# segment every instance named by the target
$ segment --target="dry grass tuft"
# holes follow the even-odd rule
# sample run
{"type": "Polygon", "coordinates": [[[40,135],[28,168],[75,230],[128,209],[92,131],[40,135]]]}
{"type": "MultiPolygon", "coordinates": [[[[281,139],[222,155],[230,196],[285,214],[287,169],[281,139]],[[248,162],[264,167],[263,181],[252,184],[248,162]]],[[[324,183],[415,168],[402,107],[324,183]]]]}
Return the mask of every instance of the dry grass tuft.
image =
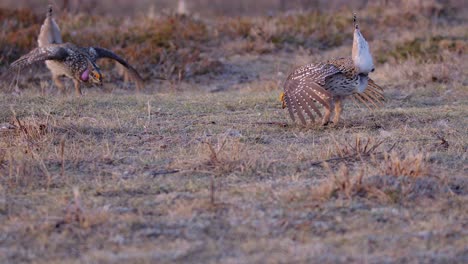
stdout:
{"type": "Polygon", "coordinates": [[[385,175],[389,175],[399,177],[399,176],[418,177],[427,176],[429,173],[429,167],[427,161],[427,154],[420,153],[414,154],[409,154],[402,156],[398,155],[394,150],[390,153],[384,153],[384,159],[382,162],[373,160],[375,164],[380,164],[379,169],[381,174],[385,175]]]}
{"type": "Polygon", "coordinates": [[[49,136],[51,132],[51,128],[47,120],[44,121],[36,119],[26,119],[21,121],[15,116],[12,123],[16,130],[12,133],[16,134],[18,140],[12,142],[16,147],[20,147],[21,145],[25,145],[29,150],[34,149],[38,150],[39,146],[51,140],[49,136]]]}
{"type": "Polygon", "coordinates": [[[96,225],[104,223],[108,220],[109,216],[107,209],[103,209],[89,210],[84,207],[81,197],[79,189],[75,186],[73,189],[73,198],[65,209],[65,215],[62,220],[58,221],[54,226],[59,227],[65,224],[70,225],[76,225],[81,228],[89,228],[96,225]]]}
{"type": "Polygon", "coordinates": [[[390,198],[386,195],[385,191],[371,184],[366,183],[366,170],[361,167],[358,171],[351,175],[349,168],[342,163],[337,172],[334,172],[327,162],[323,166],[329,173],[328,178],[317,186],[312,188],[312,196],[314,200],[326,201],[332,199],[346,199],[351,200],[360,197],[372,200],[376,200],[381,203],[385,203],[390,201],[390,198]]]}
{"type": "Polygon", "coordinates": [[[45,163],[45,158],[43,154],[44,149],[53,141],[54,135],[48,119],[34,118],[25,118],[21,120],[17,117],[15,112],[12,109],[13,115],[7,129],[2,132],[0,136],[9,140],[0,142],[0,152],[3,162],[0,162],[3,166],[8,168],[9,181],[11,186],[26,185],[34,184],[35,181],[29,181],[38,175],[46,176],[46,187],[51,185],[52,177],[45,163]]]}
{"type": "Polygon", "coordinates": [[[333,142],[335,147],[335,152],[338,157],[343,158],[355,158],[357,157],[361,159],[364,157],[367,157],[375,153],[378,148],[384,143],[384,140],[379,140],[374,138],[368,137],[364,138],[358,134],[353,140],[347,140],[343,143],[338,142],[335,137],[332,137],[333,142]]]}
{"type": "Polygon", "coordinates": [[[428,195],[425,190],[429,188],[434,190],[433,196],[449,192],[445,189],[438,187],[447,185],[441,179],[430,177],[428,167],[426,163],[426,155],[422,154],[413,154],[402,157],[393,152],[391,154],[385,153],[383,161],[375,161],[375,155],[373,163],[375,167],[370,169],[378,172],[380,176],[370,176],[367,169],[360,167],[355,174],[351,174],[348,166],[342,163],[339,169],[335,173],[328,163],[324,163],[324,167],[328,172],[329,176],[326,180],[317,186],[313,187],[312,192],[313,198],[317,200],[328,200],[334,198],[338,199],[342,198],[350,200],[356,197],[360,197],[384,203],[393,202],[400,202],[428,195]]]}
{"type": "Polygon", "coordinates": [[[331,138],[334,148],[334,153],[333,157],[324,160],[312,162],[311,166],[319,165],[323,163],[332,162],[351,161],[362,160],[380,152],[376,152],[379,148],[384,142],[384,140],[380,140],[370,137],[363,138],[362,136],[357,135],[352,139],[345,139],[341,141],[336,139],[333,135],[331,138]]]}
{"type": "Polygon", "coordinates": [[[342,163],[339,169],[336,173],[332,170],[328,163],[324,163],[324,168],[330,173],[327,179],[319,185],[312,188],[312,197],[315,199],[324,200],[328,200],[334,197],[342,195],[348,199],[352,198],[354,192],[355,186],[361,182],[364,172],[362,171],[356,176],[351,176],[348,167],[342,163]]]}
{"type": "Polygon", "coordinates": [[[205,147],[205,155],[207,158],[199,165],[198,169],[212,171],[218,175],[224,175],[234,171],[244,172],[246,170],[252,167],[251,160],[247,159],[248,155],[246,151],[246,146],[238,139],[229,138],[227,135],[220,137],[214,142],[206,141],[202,143],[205,147]]]}

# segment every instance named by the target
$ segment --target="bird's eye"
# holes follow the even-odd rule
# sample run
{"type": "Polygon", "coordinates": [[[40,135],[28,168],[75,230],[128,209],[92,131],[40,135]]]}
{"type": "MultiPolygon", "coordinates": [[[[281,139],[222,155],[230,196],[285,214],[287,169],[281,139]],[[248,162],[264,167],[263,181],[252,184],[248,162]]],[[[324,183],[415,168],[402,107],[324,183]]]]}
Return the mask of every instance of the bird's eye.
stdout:
{"type": "Polygon", "coordinates": [[[101,77],[101,75],[100,74],[96,72],[92,72],[93,78],[98,79],[102,78],[101,77]]]}
{"type": "Polygon", "coordinates": [[[374,72],[375,70],[375,68],[372,68],[371,72],[374,72]]]}

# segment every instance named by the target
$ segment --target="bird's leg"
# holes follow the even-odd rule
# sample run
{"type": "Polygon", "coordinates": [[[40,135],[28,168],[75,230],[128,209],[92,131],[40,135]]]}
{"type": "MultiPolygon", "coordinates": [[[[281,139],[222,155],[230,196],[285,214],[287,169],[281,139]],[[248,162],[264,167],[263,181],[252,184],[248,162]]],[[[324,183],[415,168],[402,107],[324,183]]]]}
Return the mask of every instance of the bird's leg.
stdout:
{"type": "Polygon", "coordinates": [[[334,104],[334,100],[332,98],[329,103],[330,107],[325,107],[325,113],[322,120],[322,125],[325,126],[329,124],[330,120],[331,113],[333,109],[334,104]]]}
{"type": "Polygon", "coordinates": [[[335,113],[333,121],[334,125],[337,125],[340,119],[340,117],[343,107],[343,102],[341,97],[337,97],[335,101],[335,113]]]}
{"type": "Polygon", "coordinates": [[[73,82],[74,80],[75,92],[76,96],[78,96],[78,97],[82,95],[81,86],[80,88],[80,83],[79,81],[74,79],[73,82]]]}
{"type": "Polygon", "coordinates": [[[60,80],[60,76],[58,75],[53,75],[53,80],[55,84],[58,88],[61,94],[64,94],[65,92],[65,87],[64,83],[60,80]]]}

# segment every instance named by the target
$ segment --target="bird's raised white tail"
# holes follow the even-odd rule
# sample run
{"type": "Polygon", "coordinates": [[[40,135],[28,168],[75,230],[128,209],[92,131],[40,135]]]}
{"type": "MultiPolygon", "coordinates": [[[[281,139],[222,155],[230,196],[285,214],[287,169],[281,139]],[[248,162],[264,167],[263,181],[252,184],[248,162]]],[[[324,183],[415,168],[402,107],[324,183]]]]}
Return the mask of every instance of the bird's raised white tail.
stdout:
{"type": "Polygon", "coordinates": [[[50,44],[59,44],[63,43],[61,35],[61,32],[55,20],[54,21],[53,14],[52,5],[49,5],[48,8],[47,16],[42,26],[41,27],[40,33],[38,37],[38,45],[39,47],[43,47],[50,44]]]}
{"type": "MultiPolygon", "coordinates": [[[[359,73],[366,74],[370,73],[374,70],[374,66],[372,56],[370,52],[369,46],[367,42],[360,31],[358,24],[355,24],[353,43],[352,53],[352,57],[355,67],[357,68],[359,73]]],[[[353,20],[356,21],[356,15],[353,20]]]]}

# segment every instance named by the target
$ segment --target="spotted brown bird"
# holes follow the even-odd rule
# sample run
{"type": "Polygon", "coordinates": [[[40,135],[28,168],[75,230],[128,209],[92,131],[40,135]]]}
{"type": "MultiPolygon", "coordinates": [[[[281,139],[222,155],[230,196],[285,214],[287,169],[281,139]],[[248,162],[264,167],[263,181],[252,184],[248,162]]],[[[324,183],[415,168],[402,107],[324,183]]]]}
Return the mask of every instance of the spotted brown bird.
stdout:
{"type": "Polygon", "coordinates": [[[364,38],[356,21],[356,16],[354,16],[354,32],[352,52],[352,57],[329,60],[330,61],[309,64],[295,69],[288,77],[284,85],[284,91],[281,96],[283,107],[288,109],[291,118],[294,122],[296,114],[303,125],[307,124],[305,115],[315,122],[314,111],[317,116],[322,117],[322,124],[325,125],[329,123],[331,114],[334,108],[335,114],[333,120],[334,125],[338,124],[343,108],[343,99],[349,96],[370,108],[376,107],[380,106],[385,99],[382,88],[369,78],[368,74],[374,71],[374,65],[367,41],[364,38]],[[323,116],[316,103],[325,107],[325,113],[323,116]]]}
{"type": "Polygon", "coordinates": [[[18,71],[33,64],[45,61],[48,68],[51,71],[54,82],[63,93],[66,88],[59,77],[66,76],[73,79],[76,95],[82,95],[81,86],[82,83],[89,85],[94,84],[102,85],[102,75],[100,69],[96,64],[99,59],[104,58],[113,59],[122,65],[132,79],[136,81],[138,90],[142,87],[143,81],[138,72],[122,58],[111,51],[100,47],[80,47],[71,43],[62,43],[60,30],[52,15],[52,6],[49,6],[47,16],[42,26],[38,39],[38,43],[39,47],[34,49],[14,62],[10,66],[10,70],[18,71]]]}

